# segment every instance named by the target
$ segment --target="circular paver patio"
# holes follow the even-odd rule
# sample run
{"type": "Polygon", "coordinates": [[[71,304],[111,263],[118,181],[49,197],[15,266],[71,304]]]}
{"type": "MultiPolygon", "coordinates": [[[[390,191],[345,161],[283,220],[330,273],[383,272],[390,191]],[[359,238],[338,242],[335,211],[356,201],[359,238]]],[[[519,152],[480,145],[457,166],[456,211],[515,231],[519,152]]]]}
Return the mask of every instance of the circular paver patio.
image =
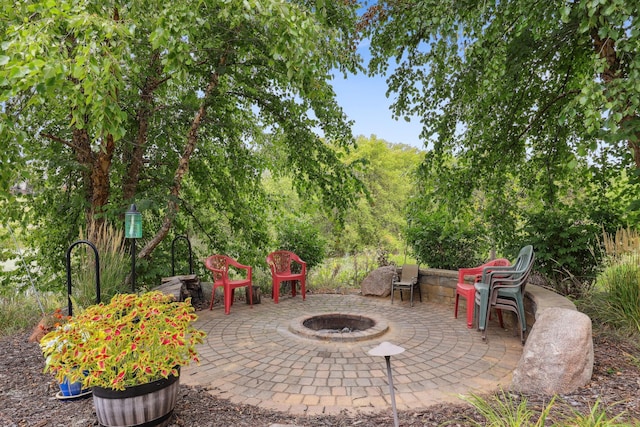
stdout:
{"type": "Polygon", "coordinates": [[[459,395],[492,391],[508,385],[511,375],[522,353],[519,337],[493,326],[488,332],[488,343],[482,340],[480,332],[467,328],[464,316],[453,319],[453,308],[434,303],[414,301],[414,308],[403,302],[355,295],[308,294],[305,302],[299,296],[280,299],[279,305],[267,298],[252,308],[243,302],[237,302],[232,306],[230,315],[225,315],[221,304],[210,310],[199,311],[196,326],[207,332],[206,342],[199,346],[201,364],[182,368],[181,376],[182,384],[205,386],[211,394],[233,401],[298,414],[336,414],[343,410],[367,412],[390,410],[391,404],[384,357],[373,357],[366,353],[384,340],[402,347],[407,351],[391,358],[397,409],[423,408],[437,403],[459,401],[459,395]],[[385,319],[388,324],[388,332],[369,340],[337,343],[302,337],[291,332],[289,326],[292,320],[301,316],[336,312],[353,314],[372,315],[385,319]]]}

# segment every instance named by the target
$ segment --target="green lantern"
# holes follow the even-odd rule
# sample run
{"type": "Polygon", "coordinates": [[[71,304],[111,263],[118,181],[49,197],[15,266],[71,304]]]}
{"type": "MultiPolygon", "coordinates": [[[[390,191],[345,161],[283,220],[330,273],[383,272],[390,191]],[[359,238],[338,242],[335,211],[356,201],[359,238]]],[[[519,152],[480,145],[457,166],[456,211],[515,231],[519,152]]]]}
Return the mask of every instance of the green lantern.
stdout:
{"type": "Polygon", "coordinates": [[[135,204],[132,204],[129,210],[125,214],[125,237],[134,239],[142,237],[142,217],[141,213],[137,211],[135,204]]]}

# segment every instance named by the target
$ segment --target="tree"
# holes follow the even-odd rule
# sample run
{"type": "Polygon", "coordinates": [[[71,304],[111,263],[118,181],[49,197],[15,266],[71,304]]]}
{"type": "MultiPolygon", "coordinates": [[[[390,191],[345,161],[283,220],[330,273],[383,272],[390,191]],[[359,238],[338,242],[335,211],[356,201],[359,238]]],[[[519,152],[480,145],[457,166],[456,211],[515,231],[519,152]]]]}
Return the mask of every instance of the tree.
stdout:
{"type": "Polygon", "coordinates": [[[432,144],[436,153],[453,152],[468,159],[475,174],[484,176],[492,169],[507,170],[521,168],[524,161],[533,162],[534,168],[547,168],[550,173],[561,172],[573,159],[606,143],[615,148],[612,155],[632,154],[623,160],[640,168],[640,99],[637,81],[640,76],[640,57],[637,52],[640,33],[637,2],[621,0],[606,2],[587,1],[544,3],[512,0],[504,2],[457,2],[450,4],[433,1],[415,3],[402,0],[394,0],[373,5],[363,17],[363,35],[371,37],[371,72],[386,72],[392,57],[399,63],[389,78],[389,91],[399,94],[392,110],[396,116],[418,115],[424,124],[423,137],[432,144]]]}
{"type": "Polygon", "coordinates": [[[597,183],[599,174],[610,175],[609,170],[628,170],[628,176],[640,172],[640,88],[637,83],[640,72],[638,4],[632,1],[535,2],[512,0],[496,2],[452,2],[391,0],[377,3],[367,10],[360,24],[363,37],[370,37],[372,58],[369,67],[370,73],[386,73],[394,59],[397,64],[388,78],[388,91],[397,95],[392,110],[395,116],[419,116],[424,126],[422,136],[429,148],[423,169],[423,178],[439,182],[438,192],[428,192],[431,203],[444,204],[453,218],[466,201],[481,198],[486,209],[480,211],[490,229],[512,228],[503,237],[516,236],[523,226],[522,208],[550,212],[559,201],[574,203],[586,199],[568,196],[573,192],[587,190],[593,195],[606,192],[608,182],[597,183]],[[591,171],[590,164],[601,165],[596,174],[591,171]],[[577,177],[588,180],[570,182],[577,177]]]}
{"type": "MultiPolygon", "coordinates": [[[[422,158],[422,152],[416,148],[401,144],[393,144],[380,139],[373,135],[367,138],[361,135],[356,138],[357,146],[342,158],[346,166],[352,169],[362,184],[368,196],[361,198],[351,207],[345,211],[344,220],[340,224],[333,216],[328,216],[318,208],[318,201],[311,197],[299,197],[293,192],[291,180],[284,176],[275,177],[269,174],[263,182],[269,198],[269,204],[277,209],[271,209],[272,216],[268,221],[278,229],[292,229],[291,224],[303,224],[299,232],[305,235],[305,224],[313,224],[313,230],[317,227],[322,239],[327,242],[327,249],[333,256],[340,256],[367,248],[382,248],[388,251],[404,249],[405,245],[399,242],[406,226],[405,211],[407,201],[414,187],[415,172],[422,158]]],[[[282,173],[288,169],[284,165],[279,169],[282,173]]]]}
{"type": "Polygon", "coordinates": [[[365,248],[382,248],[392,251],[404,249],[404,244],[400,243],[406,224],[405,211],[407,202],[415,186],[415,174],[423,154],[419,149],[403,144],[393,144],[371,135],[367,138],[361,136],[357,137],[358,146],[347,158],[353,164],[362,164],[361,169],[357,172],[367,191],[369,197],[360,199],[355,207],[348,212],[345,227],[340,229],[335,249],[339,253],[346,253],[365,248]]]}
{"type": "Polygon", "coordinates": [[[144,209],[145,220],[154,227],[138,257],[147,259],[174,226],[181,207],[194,214],[194,205],[212,200],[228,222],[247,230],[260,222],[251,219],[252,208],[261,203],[259,184],[262,170],[271,166],[259,148],[272,147],[280,153],[296,181],[297,188],[316,195],[327,208],[339,212],[354,202],[359,184],[333,147],[349,150],[353,143],[349,125],[328,82],[334,70],[353,71],[359,66],[351,48],[355,6],[351,1],[325,2],[258,0],[151,2],[84,1],[26,1],[17,3],[2,0],[0,59],[0,138],[3,142],[0,183],[5,190],[17,180],[28,180],[36,189],[30,221],[33,225],[47,224],[50,251],[56,234],[58,245],[67,243],[80,222],[119,220],[129,204],[135,202],[144,209]],[[197,195],[200,200],[185,200],[186,186],[190,195],[197,195]],[[10,174],[6,166],[10,163],[17,165],[10,174]],[[321,129],[327,145],[315,131],[321,129]]]}

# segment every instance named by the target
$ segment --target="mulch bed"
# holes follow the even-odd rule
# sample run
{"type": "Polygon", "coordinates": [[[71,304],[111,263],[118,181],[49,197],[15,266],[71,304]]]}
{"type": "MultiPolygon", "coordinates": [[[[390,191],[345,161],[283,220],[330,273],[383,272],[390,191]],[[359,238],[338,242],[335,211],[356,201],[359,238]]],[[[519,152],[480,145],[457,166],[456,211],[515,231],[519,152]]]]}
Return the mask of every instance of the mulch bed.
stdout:
{"type": "MultiPolygon", "coordinates": [[[[73,401],[62,401],[54,398],[59,388],[51,375],[42,373],[44,362],[37,344],[28,341],[29,333],[0,338],[0,426],[27,426],[31,427],[62,426],[76,427],[97,425],[92,399],[86,398],[73,401]]],[[[573,415],[577,412],[587,415],[598,403],[598,409],[606,409],[610,417],[620,414],[631,425],[640,425],[640,350],[627,343],[595,336],[595,360],[592,381],[584,387],[571,394],[558,396],[549,421],[557,421],[568,415],[573,415]]],[[[390,409],[376,414],[316,416],[295,416],[285,413],[267,410],[252,406],[235,404],[209,395],[203,387],[191,387],[182,385],[176,408],[170,426],[219,426],[258,427],[275,425],[316,426],[393,426],[393,419],[390,409]]],[[[399,411],[400,426],[463,426],[474,425],[473,421],[482,424],[483,418],[473,407],[463,402],[457,405],[445,404],[417,410],[399,411]]],[[[550,397],[533,395],[525,396],[507,394],[507,398],[516,402],[526,398],[532,410],[538,412],[548,404],[550,397]]]]}

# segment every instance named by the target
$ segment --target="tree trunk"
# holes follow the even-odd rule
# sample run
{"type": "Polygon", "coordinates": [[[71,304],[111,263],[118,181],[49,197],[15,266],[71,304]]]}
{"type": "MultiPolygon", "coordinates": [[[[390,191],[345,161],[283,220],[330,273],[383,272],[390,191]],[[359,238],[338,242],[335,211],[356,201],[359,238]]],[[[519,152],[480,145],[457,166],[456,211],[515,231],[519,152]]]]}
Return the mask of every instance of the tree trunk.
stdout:
{"type": "MultiPolygon", "coordinates": [[[[178,203],[181,187],[184,176],[188,171],[190,158],[195,149],[198,138],[198,131],[202,123],[206,116],[206,105],[214,89],[218,86],[219,78],[219,74],[215,72],[211,74],[210,81],[206,89],[200,105],[191,124],[187,138],[187,142],[174,176],[173,186],[170,190],[170,194],[167,206],[167,212],[163,220],[160,228],[154,237],[143,247],[138,256],[141,259],[148,258],[152,252],[167,235],[172,225],[179,208],[178,203]]],[[[225,64],[225,56],[218,62],[221,66],[225,64]]]]}
{"type": "Polygon", "coordinates": [[[92,194],[90,215],[86,218],[89,225],[92,220],[94,224],[99,226],[104,223],[104,217],[100,215],[103,211],[109,200],[110,192],[110,172],[115,146],[115,142],[112,135],[107,135],[104,139],[104,143],[98,154],[94,156],[94,164],[91,172],[92,194]]]}
{"type": "MultiPolygon", "coordinates": [[[[72,131],[73,139],[72,147],[73,146],[77,160],[83,167],[81,172],[87,205],[85,213],[85,220],[88,230],[96,230],[100,227],[89,227],[89,223],[99,226],[104,222],[104,218],[100,214],[104,211],[104,206],[108,203],[110,192],[110,179],[109,175],[113,154],[115,147],[115,143],[112,135],[107,135],[99,153],[94,153],[91,149],[91,140],[86,129],[76,129],[72,131]]],[[[86,236],[91,241],[95,240],[95,236],[86,236]]]]}
{"type": "MultiPolygon", "coordinates": [[[[606,67],[600,75],[606,86],[617,79],[622,78],[620,71],[620,60],[615,48],[615,41],[610,38],[602,39],[598,33],[598,29],[594,27],[591,31],[591,37],[595,51],[600,57],[606,61],[606,67]]],[[[636,132],[632,137],[627,140],[627,144],[632,153],[636,169],[640,169],[640,133],[636,132]]],[[[622,128],[631,122],[634,122],[640,119],[636,114],[628,114],[622,118],[619,124],[622,128]]]]}
{"type": "Polygon", "coordinates": [[[85,216],[87,219],[87,223],[91,211],[90,207],[93,199],[93,188],[91,176],[91,170],[94,162],[90,144],[90,139],[86,129],[82,129],[74,128],[72,132],[72,144],[70,144],[75,154],[77,162],[83,166],[81,173],[85,198],[88,208],[86,208],[85,216]]]}
{"type": "Polygon", "coordinates": [[[148,140],[148,136],[149,122],[153,112],[154,106],[154,93],[157,88],[168,79],[159,79],[161,71],[161,65],[159,59],[159,54],[156,50],[152,56],[149,66],[150,72],[150,76],[146,79],[140,94],[141,103],[136,114],[137,128],[137,133],[133,149],[129,151],[128,170],[123,186],[123,199],[125,202],[134,200],[138,185],[143,164],[143,159],[148,140]]]}

